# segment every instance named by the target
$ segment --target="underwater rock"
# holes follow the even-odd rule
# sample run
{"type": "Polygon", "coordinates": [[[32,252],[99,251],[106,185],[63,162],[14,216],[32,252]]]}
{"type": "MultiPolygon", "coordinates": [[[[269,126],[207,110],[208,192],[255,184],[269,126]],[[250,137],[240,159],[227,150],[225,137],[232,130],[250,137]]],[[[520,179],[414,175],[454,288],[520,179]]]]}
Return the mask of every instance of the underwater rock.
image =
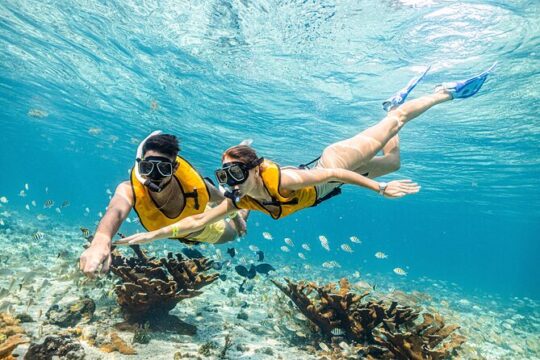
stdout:
{"type": "Polygon", "coordinates": [[[117,300],[123,311],[126,319],[131,322],[144,323],[148,321],[153,325],[158,319],[166,317],[169,311],[173,309],[179,301],[203,294],[200,289],[218,279],[219,274],[203,274],[211,268],[212,260],[205,258],[186,259],[180,254],[169,253],[167,257],[159,260],[147,258],[142,251],[137,253],[137,257],[125,258],[113,252],[111,271],[120,278],[123,282],[115,287],[115,291],[118,296],[117,300]]]}
{"type": "Polygon", "coordinates": [[[22,314],[19,314],[15,317],[22,323],[35,322],[35,321],[29,314],[25,313],[20,313],[22,314]]]}
{"type": "Polygon", "coordinates": [[[24,336],[25,332],[23,328],[19,326],[20,321],[16,318],[6,313],[0,313],[0,359],[5,359],[10,360],[15,358],[11,354],[16,348],[18,345],[29,342],[24,336]]]}
{"type": "Polygon", "coordinates": [[[238,313],[237,318],[241,320],[247,321],[249,317],[247,312],[246,312],[242,310],[238,313]]]}
{"type": "Polygon", "coordinates": [[[89,321],[93,316],[95,309],[95,303],[91,298],[85,297],[62,306],[56,304],[50,307],[46,314],[49,323],[62,327],[70,327],[74,326],[82,320],[89,321]]]}
{"type": "Polygon", "coordinates": [[[301,281],[296,284],[285,277],[285,285],[273,280],[274,284],[291,299],[305,317],[313,323],[325,339],[338,340],[340,346],[334,345],[333,349],[327,348],[326,352],[356,356],[361,355],[370,359],[419,359],[434,360],[448,358],[466,340],[463,336],[452,333],[460,327],[456,325],[446,326],[440,314],[422,313],[423,321],[420,325],[414,322],[422,315],[412,308],[398,305],[397,301],[386,302],[371,298],[369,290],[360,295],[352,291],[346,278],[341,279],[338,287],[334,282],[320,287],[316,283],[301,281]]]}
{"type": "Polygon", "coordinates": [[[37,343],[32,343],[24,357],[25,360],[52,360],[53,358],[57,358],[69,360],[82,360],[85,356],[84,350],[80,343],[70,336],[64,335],[50,335],[45,338],[41,344],[37,343]]]}

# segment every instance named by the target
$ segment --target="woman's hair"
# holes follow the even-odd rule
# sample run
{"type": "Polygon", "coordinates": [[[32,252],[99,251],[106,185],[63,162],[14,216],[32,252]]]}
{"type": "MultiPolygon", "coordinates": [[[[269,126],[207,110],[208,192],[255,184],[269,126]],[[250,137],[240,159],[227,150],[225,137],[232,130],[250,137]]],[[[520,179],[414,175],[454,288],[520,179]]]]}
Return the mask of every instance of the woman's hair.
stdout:
{"type": "Polygon", "coordinates": [[[222,156],[222,160],[226,156],[246,164],[250,164],[253,163],[259,159],[254,149],[247,145],[238,145],[230,148],[225,151],[222,156]]]}
{"type": "Polygon", "coordinates": [[[143,147],[143,154],[150,150],[157,151],[174,158],[177,156],[180,149],[178,140],[176,136],[169,134],[161,134],[150,137],[146,142],[143,147]]]}

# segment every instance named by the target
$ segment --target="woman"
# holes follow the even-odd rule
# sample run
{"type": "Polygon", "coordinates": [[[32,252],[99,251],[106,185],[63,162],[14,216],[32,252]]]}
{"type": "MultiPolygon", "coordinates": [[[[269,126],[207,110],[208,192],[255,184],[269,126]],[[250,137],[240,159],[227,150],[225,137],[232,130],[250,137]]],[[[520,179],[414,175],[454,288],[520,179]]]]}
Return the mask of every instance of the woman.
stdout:
{"type": "Polygon", "coordinates": [[[495,64],[480,75],[465,80],[439,85],[433,94],[404,103],[407,96],[428,71],[411,80],[407,86],[383,103],[383,107],[388,111],[387,116],[378,123],[353,137],[330,145],[323,151],[314,168],[308,170],[305,166],[280,168],[277,164],[259,157],[253,149],[245,145],[238,145],[226,150],[222,157],[222,168],[215,171],[218,181],[227,188],[227,199],[216,207],[204,213],[188,217],[178,222],[155,231],[133,235],[119,241],[115,244],[141,244],[168,237],[177,237],[197,231],[239,209],[259,210],[276,219],[289,215],[299,210],[316,205],[339,193],[341,184],[352,184],[367,188],[389,198],[397,198],[418,192],[420,188],[417,184],[409,180],[395,180],[387,183],[371,180],[399,169],[399,150],[397,134],[407,123],[435,105],[457,98],[467,98],[477,93],[495,64]],[[382,149],[383,156],[375,156],[382,149]]]}

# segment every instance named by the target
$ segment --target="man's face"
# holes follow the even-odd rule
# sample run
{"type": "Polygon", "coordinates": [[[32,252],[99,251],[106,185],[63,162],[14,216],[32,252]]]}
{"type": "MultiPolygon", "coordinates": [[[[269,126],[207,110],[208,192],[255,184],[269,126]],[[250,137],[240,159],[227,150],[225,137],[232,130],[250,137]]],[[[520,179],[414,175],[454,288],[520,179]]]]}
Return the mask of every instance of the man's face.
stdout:
{"type": "Polygon", "coordinates": [[[143,155],[143,159],[139,163],[139,171],[144,179],[150,179],[151,182],[159,186],[163,187],[170,182],[171,179],[178,166],[176,163],[175,158],[155,150],[149,150],[143,155]]]}

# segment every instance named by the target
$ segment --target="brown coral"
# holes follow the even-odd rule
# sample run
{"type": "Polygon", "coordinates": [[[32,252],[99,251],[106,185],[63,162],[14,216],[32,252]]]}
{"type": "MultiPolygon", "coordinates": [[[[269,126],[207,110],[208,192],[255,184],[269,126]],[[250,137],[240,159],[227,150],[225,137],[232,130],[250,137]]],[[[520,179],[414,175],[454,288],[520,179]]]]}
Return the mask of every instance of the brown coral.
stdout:
{"type": "Polygon", "coordinates": [[[464,337],[452,333],[460,327],[456,325],[445,326],[441,316],[427,313],[422,314],[423,320],[422,324],[416,325],[415,320],[420,317],[420,313],[409,307],[400,306],[397,302],[393,301],[389,303],[372,299],[369,291],[359,294],[352,292],[347,279],[341,279],[338,287],[334,282],[320,287],[316,283],[302,281],[295,283],[285,278],[285,285],[275,281],[271,281],[292,300],[303,314],[318,327],[323,337],[330,339],[337,336],[341,337],[356,345],[352,348],[358,353],[372,359],[421,359],[434,360],[446,358],[465,341],[464,337]],[[451,335],[450,339],[443,343],[451,335]]]}
{"type": "Polygon", "coordinates": [[[100,349],[101,350],[108,353],[116,351],[120,352],[122,354],[129,355],[133,355],[137,354],[136,350],[130,346],[122,339],[120,337],[117,333],[114,332],[110,334],[110,343],[106,343],[101,346],[100,349]]]}
{"type": "Polygon", "coordinates": [[[0,313],[0,359],[14,359],[11,354],[15,349],[18,345],[29,342],[23,335],[25,332],[23,328],[19,326],[19,320],[12,316],[6,313],[0,313]]]}
{"type": "Polygon", "coordinates": [[[211,268],[212,261],[206,258],[194,259],[183,258],[181,254],[175,254],[169,253],[167,257],[159,260],[149,259],[140,250],[135,258],[125,258],[114,252],[111,270],[122,279],[122,284],[116,286],[115,291],[118,297],[118,302],[122,308],[128,320],[143,323],[148,320],[166,316],[176,305],[180,301],[184,299],[194,297],[202,293],[201,288],[217,280],[219,274],[206,275],[205,272],[211,268]]]}

